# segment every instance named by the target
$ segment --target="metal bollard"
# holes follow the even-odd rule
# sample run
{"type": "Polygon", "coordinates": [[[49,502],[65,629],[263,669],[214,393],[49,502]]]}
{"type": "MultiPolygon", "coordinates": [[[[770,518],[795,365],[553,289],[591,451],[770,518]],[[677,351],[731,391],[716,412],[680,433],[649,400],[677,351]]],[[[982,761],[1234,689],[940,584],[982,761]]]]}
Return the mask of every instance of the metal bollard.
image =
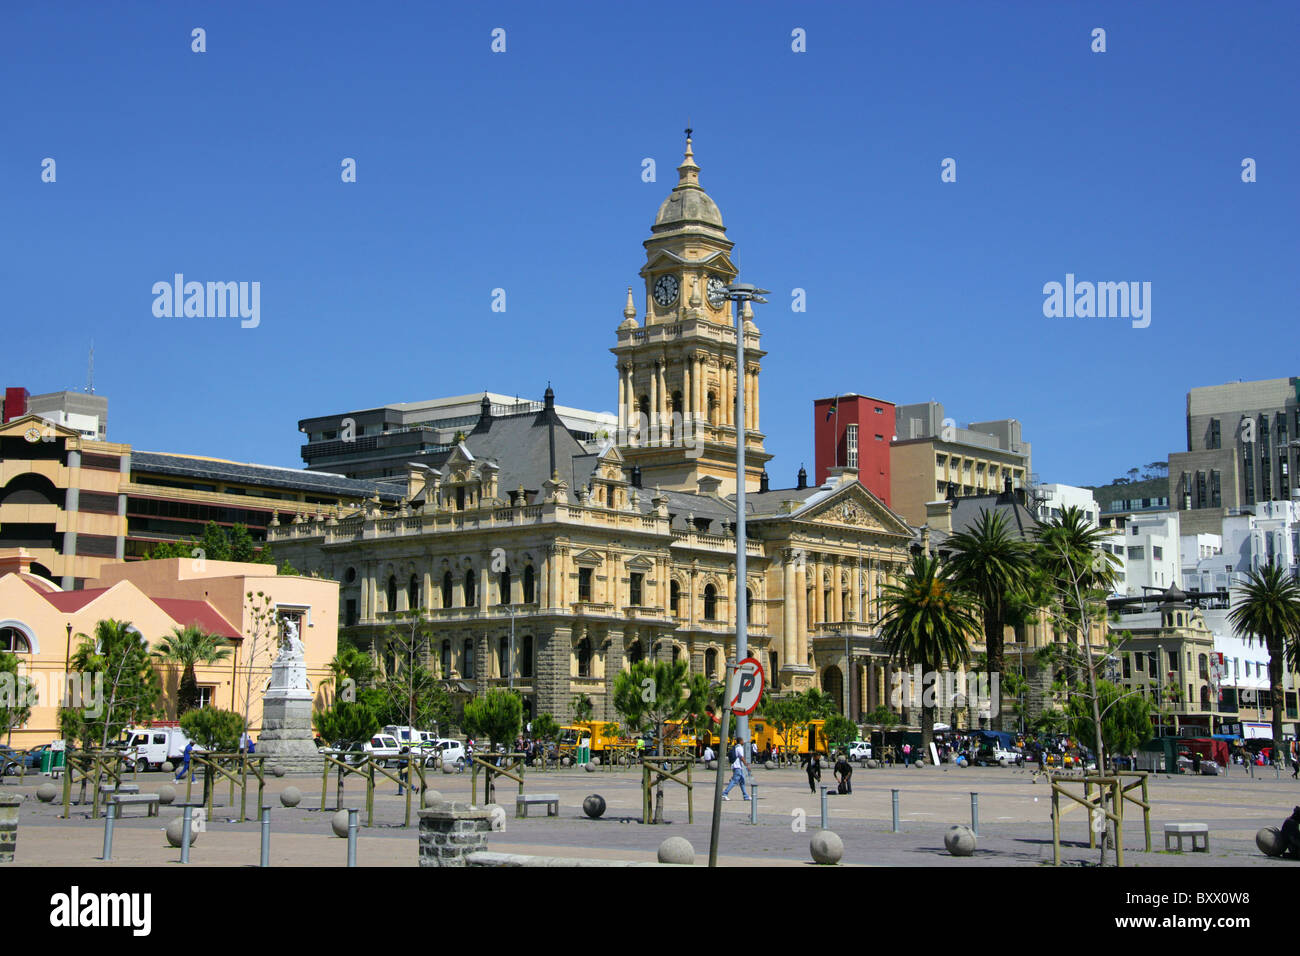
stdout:
{"type": "Polygon", "coordinates": [[[186,865],[189,861],[189,857],[192,817],[192,807],[187,805],[183,809],[183,823],[181,845],[181,863],[186,865]]]}
{"type": "Polygon", "coordinates": [[[757,803],[758,799],[757,788],[757,784],[751,781],[750,788],[750,823],[757,826],[757,803]]]}
{"type": "Polygon", "coordinates": [[[359,810],[355,809],[348,809],[348,834],[347,867],[356,867],[358,819],[359,810]]]}
{"type": "Polygon", "coordinates": [[[269,867],[270,823],[270,807],[265,806],[261,808],[261,838],[260,861],[259,865],[262,867],[269,867]]]}
{"type": "Polygon", "coordinates": [[[896,833],[900,832],[899,825],[899,789],[892,789],[892,832],[896,833]]]}
{"type": "Polygon", "coordinates": [[[115,817],[116,804],[110,801],[106,808],[105,826],[102,857],[105,862],[111,860],[113,834],[115,817]]]}
{"type": "Polygon", "coordinates": [[[979,796],[977,792],[970,792],[971,802],[971,807],[972,829],[973,833],[978,837],[979,831],[979,796]]]}
{"type": "Polygon", "coordinates": [[[828,785],[820,785],[821,814],[821,820],[820,829],[828,829],[828,812],[827,799],[828,785]]]}

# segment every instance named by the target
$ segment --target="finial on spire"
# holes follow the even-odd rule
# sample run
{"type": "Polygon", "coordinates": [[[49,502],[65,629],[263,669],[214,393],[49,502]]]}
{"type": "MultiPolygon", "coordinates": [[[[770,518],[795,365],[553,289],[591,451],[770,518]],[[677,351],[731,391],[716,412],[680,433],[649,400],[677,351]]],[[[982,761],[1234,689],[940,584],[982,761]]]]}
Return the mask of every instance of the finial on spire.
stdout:
{"type": "Polygon", "coordinates": [[[692,144],[693,129],[690,127],[688,118],[688,125],[685,130],[686,138],[685,150],[683,162],[677,169],[679,173],[679,185],[686,184],[698,185],[698,178],[699,168],[694,159],[692,144]]]}
{"type": "Polygon", "coordinates": [[[634,300],[632,287],[628,287],[627,294],[627,299],[624,311],[625,318],[630,319],[636,319],[637,311],[634,300]]]}

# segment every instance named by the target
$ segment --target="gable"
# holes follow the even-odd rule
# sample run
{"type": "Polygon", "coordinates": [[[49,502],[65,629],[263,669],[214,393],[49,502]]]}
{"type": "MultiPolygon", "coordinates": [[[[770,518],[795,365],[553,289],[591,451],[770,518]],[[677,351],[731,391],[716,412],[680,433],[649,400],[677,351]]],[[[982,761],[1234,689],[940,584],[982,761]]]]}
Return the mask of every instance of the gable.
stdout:
{"type": "Polygon", "coordinates": [[[791,515],[794,519],[825,525],[850,528],[911,537],[913,532],[910,526],[895,514],[859,482],[853,482],[829,494],[829,498],[808,505],[791,515]]]}

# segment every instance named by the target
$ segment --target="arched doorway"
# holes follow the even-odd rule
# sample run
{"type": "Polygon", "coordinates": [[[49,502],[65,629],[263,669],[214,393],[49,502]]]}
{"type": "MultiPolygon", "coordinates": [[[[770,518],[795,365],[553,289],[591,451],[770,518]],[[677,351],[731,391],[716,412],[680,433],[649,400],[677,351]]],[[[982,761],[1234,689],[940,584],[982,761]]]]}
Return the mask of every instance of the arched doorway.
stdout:
{"type": "Polygon", "coordinates": [[[832,698],[838,708],[843,709],[844,686],[842,673],[838,666],[833,665],[824,669],[822,673],[822,690],[832,698]]]}

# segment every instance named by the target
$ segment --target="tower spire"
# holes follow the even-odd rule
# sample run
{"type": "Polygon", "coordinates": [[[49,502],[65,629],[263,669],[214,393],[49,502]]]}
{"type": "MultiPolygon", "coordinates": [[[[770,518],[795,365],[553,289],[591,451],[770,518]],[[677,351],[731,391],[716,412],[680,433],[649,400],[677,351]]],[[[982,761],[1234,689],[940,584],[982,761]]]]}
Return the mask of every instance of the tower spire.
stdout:
{"type": "Polygon", "coordinates": [[[692,139],[693,129],[688,126],[685,130],[686,137],[685,152],[683,162],[677,169],[679,173],[679,185],[689,184],[699,186],[699,166],[695,163],[692,145],[692,139]]]}

